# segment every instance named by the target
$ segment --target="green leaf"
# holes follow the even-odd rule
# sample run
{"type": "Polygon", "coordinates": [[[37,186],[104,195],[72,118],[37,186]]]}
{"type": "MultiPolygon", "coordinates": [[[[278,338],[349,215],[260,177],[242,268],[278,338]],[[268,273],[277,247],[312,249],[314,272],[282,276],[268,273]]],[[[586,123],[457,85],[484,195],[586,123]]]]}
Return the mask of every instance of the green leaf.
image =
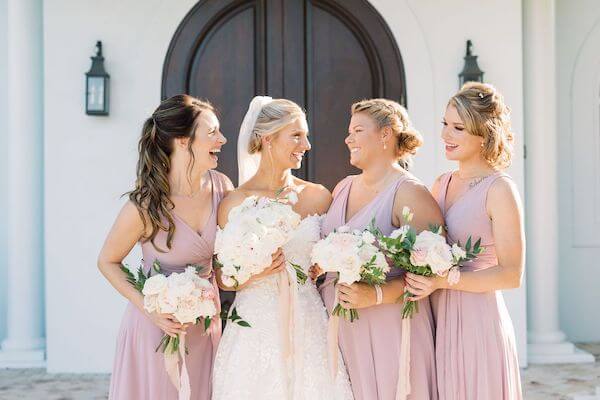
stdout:
{"type": "Polygon", "coordinates": [[[210,317],[206,317],[204,320],[204,328],[207,332],[210,327],[212,320],[210,317]]]}
{"type": "Polygon", "coordinates": [[[298,284],[303,285],[306,283],[308,277],[301,267],[298,265],[290,262],[291,266],[295,269],[298,284]]]}
{"type": "Polygon", "coordinates": [[[241,326],[246,327],[251,327],[251,325],[247,322],[243,320],[242,320],[238,322],[236,322],[236,323],[241,326]]]}

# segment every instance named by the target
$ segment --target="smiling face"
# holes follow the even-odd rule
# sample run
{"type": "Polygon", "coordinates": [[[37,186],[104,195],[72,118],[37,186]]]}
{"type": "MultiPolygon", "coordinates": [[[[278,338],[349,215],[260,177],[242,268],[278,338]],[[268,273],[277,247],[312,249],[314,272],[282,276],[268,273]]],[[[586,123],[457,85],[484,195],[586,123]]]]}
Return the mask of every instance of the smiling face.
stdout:
{"type": "MultiPolygon", "coordinates": [[[[222,147],[227,141],[220,130],[220,125],[215,113],[209,110],[204,110],[198,117],[194,138],[189,149],[190,149],[194,158],[193,163],[193,168],[202,170],[213,169],[217,167],[218,163],[218,156],[222,147]]],[[[189,138],[184,138],[186,148],[189,144],[189,138]]],[[[189,154],[188,149],[184,150],[189,154]]]]}
{"type": "MultiPolygon", "coordinates": [[[[383,152],[383,140],[390,136],[383,137],[382,128],[379,128],[375,120],[367,114],[363,112],[353,113],[350,122],[348,132],[345,142],[350,152],[350,164],[362,170],[369,165],[372,160],[383,155],[389,156],[388,152],[383,152]]],[[[385,147],[394,149],[395,144],[393,142],[394,138],[390,137],[389,142],[385,147]]]]}
{"type": "Polygon", "coordinates": [[[484,142],[484,138],[472,134],[468,131],[455,106],[451,104],[447,107],[442,123],[443,125],[441,137],[445,145],[445,152],[447,160],[459,161],[463,161],[481,158],[482,145],[484,142]]]}
{"type": "Polygon", "coordinates": [[[296,169],[300,168],[305,152],[311,150],[311,145],[308,139],[308,126],[305,118],[301,117],[286,126],[276,133],[263,139],[264,143],[263,150],[263,157],[269,153],[273,160],[274,165],[283,169],[296,169]]]}

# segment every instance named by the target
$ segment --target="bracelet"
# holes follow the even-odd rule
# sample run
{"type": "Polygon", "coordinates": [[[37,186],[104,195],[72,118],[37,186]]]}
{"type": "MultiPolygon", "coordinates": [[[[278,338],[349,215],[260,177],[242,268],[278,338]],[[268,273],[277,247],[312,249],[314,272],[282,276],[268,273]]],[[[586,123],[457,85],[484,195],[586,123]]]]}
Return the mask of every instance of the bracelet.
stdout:
{"type": "Polygon", "coordinates": [[[376,305],[378,305],[382,304],[383,300],[383,293],[382,289],[380,285],[375,285],[376,295],[376,305]]]}

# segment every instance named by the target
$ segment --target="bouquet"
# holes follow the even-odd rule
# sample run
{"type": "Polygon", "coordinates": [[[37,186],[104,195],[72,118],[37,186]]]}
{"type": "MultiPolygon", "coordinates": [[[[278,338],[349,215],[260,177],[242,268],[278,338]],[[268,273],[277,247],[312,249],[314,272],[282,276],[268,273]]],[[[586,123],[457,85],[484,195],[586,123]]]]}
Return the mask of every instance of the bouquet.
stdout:
{"type": "MultiPolygon", "coordinates": [[[[248,281],[251,276],[259,274],[272,263],[272,255],[288,241],[291,233],[296,229],[300,222],[300,215],[294,212],[290,204],[278,198],[272,199],[264,197],[249,196],[242,203],[231,210],[228,222],[223,229],[218,229],[215,242],[216,265],[221,269],[221,279],[224,284],[231,287],[237,287],[248,281]]],[[[295,267],[297,274],[299,268],[295,267]]]]}
{"type": "MultiPolygon", "coordinates": [[[[408,207],[404,207],[403,212],[404,225],[400,228],[395,230],[388,236],[383,235],[372,223],[370,229],[371,233],[376,236],[381,249],[392,262],[394,266],[415,274],[425,276],[431,276],[435,275],[447,277],[450,285],[456,284],[460,278],[459,265],[464,262],[473,260],[485,250],[480,244],[481,239],[477,240],[473,246],[471,237],[469,237],[463,249],[459,241],[451,246],[447,244],[446,239],[442,234],[443,230],[441,226],[430,226],[429,230],[424,231],[418,234],[409,224],[414,216],[408,207]]],[[[403,318],[411,318],[414,313],[419,311],[417,302],[405,302],[402,314],[403,318]]],[[[408,291],[403,294],[405,299],[412,295],[408,291]]]]}
{"type": "MultiPolygon", "coordinates": [[[[376,285],[385,283],[386,274],[390,269],[383,252],[378,249],[376,238],[370,231],[356,231],[351,232],[349,228],[344,226],[331,233],[325,238],[315,244],[311,254],[311,262],[318,265],[325,272],[336,272],[338,276],[337,281],[349,285],[356,282],[362,282],[372,285],[376,285]]],[[[354,309],[344,309],[337,301],[336,294],[336,304],[331,315],[342,316],[352,322],[358,318],[358,311],[354,309]]]]}
{"type": "MultiPolygon", "coordinates": [[[[122,266],[122,270],[127,274],[127,280],[139,291],[144,295],[144,309],[150,313],[155,312],[173,315],[181,324],[196,324],[203,320],[205,331],[209,328],[213,319],[218,314],[215,302],[217,294],[211,282],[198,276],[203,267],[198,265],[188,265],[183,273],[172,273],[168,277],[161,273],[160,263],[155,260],[149,273],[145,275],[141,266],[137,272],[136,278],[127,267],[122,266]],[[151,275],[153,270],[156,275],[151,275]]],[[[179,335],[172,337],[165,333],[155,351],[175,353],[179,350],[180,340],[179,335]]]]}

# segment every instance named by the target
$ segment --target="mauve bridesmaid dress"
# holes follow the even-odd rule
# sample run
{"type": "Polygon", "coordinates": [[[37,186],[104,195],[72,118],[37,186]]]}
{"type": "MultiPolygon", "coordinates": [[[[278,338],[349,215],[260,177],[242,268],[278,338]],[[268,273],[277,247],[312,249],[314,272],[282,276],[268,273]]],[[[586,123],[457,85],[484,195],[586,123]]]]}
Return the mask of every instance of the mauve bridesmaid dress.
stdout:
{"type": "MultiPolygon", "coordinates": [[[[165,369],[163,353],[154,351],[164,334],[149,318],[130,303],[127,307],[123,317],[118,337],[109,394],[110,400],[178,400],[178,392],[170,380],[165,369]]],[[[203,276],[210,278],[215,286],[212,264],[213,249],[217,226],[217,212],[219,203],[223,197],[228,179],[225,175],[215,171],[209,171],[212,183],[212,213],[201,232],[196,232],[179,217],[174,214],[175,230],[171,249],[165,253],[158,252],[150,242],[141,243],[145,269],[148,271],[154,261],[158,260],[164,273],[183,272],[188,264],[198,264],[209,267],[203,276]]],[[[217,338],[204,333],[203,323],[187,328],[186,345],[189,351],[186,362],[191,384],[191,400],[211,400],[211,377],[215,344],[220,334],[220,323],[217,338]]],[[[156,242],[160,249],[167,249],[166,243],[167,233],[161,230],[156,237],[156,242]]]]}
{"type": "MultiPolygon", "coordinates": [[[[359,310],[359,319],[351,323],[341,318],[339,328],[339,343],[342,355],[349,373],[352,389],[356,400],[395,400],[399,371],[400,350],[402,333],[401,326],[402,304],[382,304],[359,310]]],[[[385,234],[390,234],[395,228],[392,224],[392,214],[395,195],[398,190],[402,190],[402,184],[408,181],[418,182],[411,174],[405,174],[381,192],[350,219],[346,220],[347,203],[354,176],[350,176],[341,181],[334,193],[334,198],[322,225],[322,236],[325,236],[337,228],[344,225],[361,230],[367,227],[374,217],[377,227],[385,234]]],[[[411,350],[410,354],[411,366],[410,373],[411,393],[408,398],[412,400],[434,400],[438,398],[436,385],[434,341],[434,324],[429,298],[419,301],[419,311],[413,318],[411,325],[411,350]]],[[[331,312],[335,295],[333,281],[335,275],[329,274],[321,288],[321,293],[327,309],[331,312]]],[[[388,275],[388,280],[402,276],[402,271],[393,268],[388,275]]]]}

